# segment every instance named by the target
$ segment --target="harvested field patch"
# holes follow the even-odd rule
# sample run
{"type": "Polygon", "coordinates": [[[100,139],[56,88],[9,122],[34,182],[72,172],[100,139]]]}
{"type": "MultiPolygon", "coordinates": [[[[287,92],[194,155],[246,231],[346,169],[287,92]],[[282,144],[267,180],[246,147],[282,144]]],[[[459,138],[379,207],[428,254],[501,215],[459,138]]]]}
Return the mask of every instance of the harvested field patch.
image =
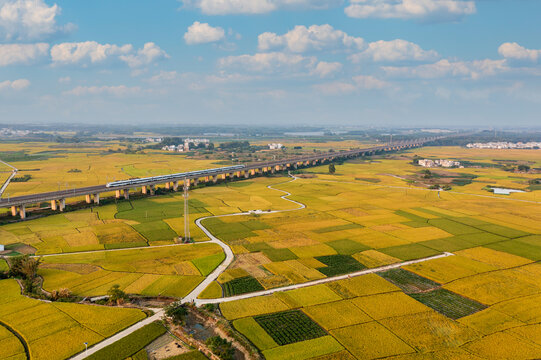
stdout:
{"type": "Polygon", "coordinates": [[[289,310],[289,311],[257,316],[253,318],[272,338],[277,344],[281,346],[289,344],[313,339],[327,335],[327,332],[300,310],[289,310]]]}
{"type": "Polygon", "coordinates": [[[250,276],[245,277],[237,278],[224,283],[223,286],[224,292],[224,296],[226,297],[259,291],[264,290],[264,287],[254,278],[250,276]]]}
{"type": "Polygon", "coordinates": [[[317,257],[315,259],[328,266],[319,268],[317,270],[325,275],[329,277],[355,272],[366,268],[352,257],[345,255],[331,255],[329,256],[323,256],[317,257]]]}
{"type": "Polygon", "coordinates": [[[438,288],[440,284],[411,272],[399,268],[397,269],[393,269],[383,272],[379,272],[378,275],[399,287],[406,293],[413,293],[422,292],[433,289],[438,288]]]}
{"type": "Polygon", "coordinates": [[[459,295],[445,289],[436,289],[434,290],[422,293],[418,293],[408,294],[412,297],[423,304],[448,317],[455,320],[465,316],[470,315],[486,308],[486,306],[482,304],[459,295]]]}

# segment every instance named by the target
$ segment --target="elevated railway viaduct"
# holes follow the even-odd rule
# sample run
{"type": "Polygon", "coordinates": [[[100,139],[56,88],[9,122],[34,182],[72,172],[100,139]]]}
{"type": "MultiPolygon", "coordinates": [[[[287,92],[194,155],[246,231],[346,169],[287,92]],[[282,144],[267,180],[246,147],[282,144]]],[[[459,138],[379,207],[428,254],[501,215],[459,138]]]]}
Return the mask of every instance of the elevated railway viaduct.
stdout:
{"type": "Polygon", "coordinates": [[[301,167],[317,166],[332,161],[365,156],[423,146],[426,143],[443,138],[444,137],[430,137],[410,141],[406,141],[361,149],[356,149],[344,151],[329,152],[267,162],[247,164],[243,166],[236,166],[177,174],[140,179],[134,179],[93,186],[7,198],[0,199],[0,208],[10,208],[12,217],[19,215],[21,219],[25,219],[27,215],[27,210],[44,202],[50,202],[50,208],[55,211],[61,211],[65,209],[67,199],[80,198],[84,197],[87,203],[99,204],[101,195],[114,193],[114,197],[129,199],[130,191],[135,191],[140,187],[143,194],[154,194],[156,185],[164,185],[167,190],[177,191],[180,184],[184,183],[188,186],[194,186],[201,182],[209,184],[235,179],[245,179],[256,176],[262,176],[282,171],[292,170],[301,167]]]}

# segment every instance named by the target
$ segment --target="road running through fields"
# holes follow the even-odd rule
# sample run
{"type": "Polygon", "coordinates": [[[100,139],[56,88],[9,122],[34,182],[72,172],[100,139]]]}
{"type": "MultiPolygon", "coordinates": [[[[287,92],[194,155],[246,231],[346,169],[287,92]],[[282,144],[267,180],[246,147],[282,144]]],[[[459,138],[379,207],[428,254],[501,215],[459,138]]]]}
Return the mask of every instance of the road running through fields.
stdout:
{"type": "MultiPolygon", "coordinates": [[[[225,298],[213,299],[197,299],[200,294],[227,269],[234,259],[234,255],[232,249],[224,242],[212,234],[201,222],[206,219],[261,214],[259,215],[287,212],[302,210],[306,208],[305,204],[286,198],[292,194],[286,191],[274,188],[269,184],[267,188],[284,193],[281,198],[299,206],[296,208],[283,210],[261,211],[256,210],[231,214],[210,216],[197,219],[195,223],[211,240],[202,243],[214,243],[219,245],[224,250],[226,257],[222,263],[212,272],[195,288],[185,297],[178,302],[181,304],[192,303],[198,306],[206,304],[217,304],[225,302],[268,295],[273,293],[296,289],[364,275],[366,274],[384,271],[408,265],[455,255],[451,253],[445,253],[420,259],[398,263],[371,269],[367,269],[353,273],[283,287],[225,298]]],[[[156,311],[154,315],[139,322],[127,328],[113,336],[98,343],[91,347],[86,351],[72,357],[71,360],[81,360],[127,336],[146,325],[154,321],[159,320],[164,316],[165,311],[161,309],[156,311]]],[[[293,175],[289,174],[292,179],[288,181],[273,185],[274,186],[291,182],[299,179],[293,175]]]]}

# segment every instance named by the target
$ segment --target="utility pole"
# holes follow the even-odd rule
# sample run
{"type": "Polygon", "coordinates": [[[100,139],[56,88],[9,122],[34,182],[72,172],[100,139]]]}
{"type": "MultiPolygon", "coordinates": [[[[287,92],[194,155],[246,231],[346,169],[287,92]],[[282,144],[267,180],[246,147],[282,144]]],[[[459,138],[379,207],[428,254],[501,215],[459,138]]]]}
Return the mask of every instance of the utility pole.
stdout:
{"type": "Polygon", "coordinates": [[[183,186],[184,194],[183,192],[184,200],[184,242],[188,242],[190,241],[189,220],[189,208],[188,204],[189,188],[190,180],[186,178],[184,181],[184,188],[183,186]]]}

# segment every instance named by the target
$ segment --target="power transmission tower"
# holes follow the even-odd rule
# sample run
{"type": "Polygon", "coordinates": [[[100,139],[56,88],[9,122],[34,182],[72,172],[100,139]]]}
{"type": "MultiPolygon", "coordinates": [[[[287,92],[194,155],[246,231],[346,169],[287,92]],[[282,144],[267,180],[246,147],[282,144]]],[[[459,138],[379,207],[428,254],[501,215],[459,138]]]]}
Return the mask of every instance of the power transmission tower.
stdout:
{"type": "Polygon", "coordinates": [[[184,200],[184,242],[190,242],[189,220],[189,206],[188,201],[189,191],[190,181],[189,179],[185,179],[183,188],[184,192],[183,194],[184,200]]]}

